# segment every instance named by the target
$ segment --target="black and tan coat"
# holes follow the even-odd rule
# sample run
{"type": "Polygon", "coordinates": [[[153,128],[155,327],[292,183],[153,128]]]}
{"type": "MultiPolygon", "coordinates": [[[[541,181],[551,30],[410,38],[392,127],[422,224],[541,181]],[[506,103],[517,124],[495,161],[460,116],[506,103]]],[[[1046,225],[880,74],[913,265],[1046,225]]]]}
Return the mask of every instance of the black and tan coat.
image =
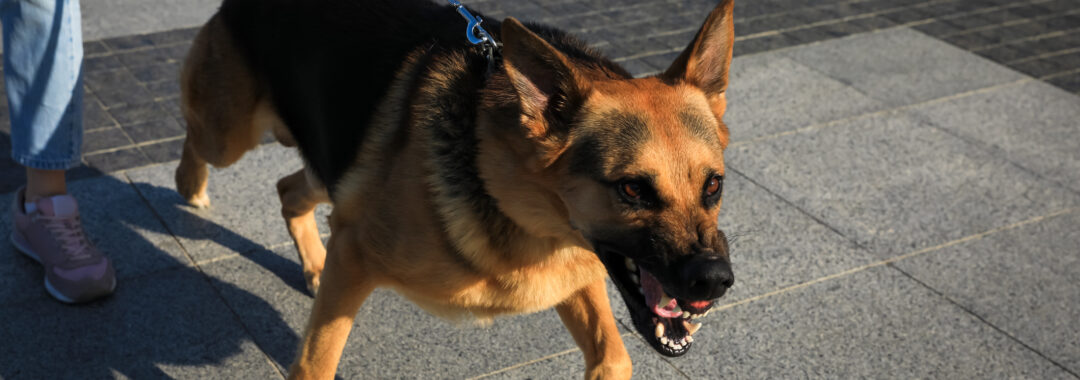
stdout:
{"type": "Polygon", "coordinates": [[[662,75],[638,79],[565,33],[537,25],[524,25],[513,19],[484,25],[503,43],[503,58],[490,73],[486,59],[461,36],[465,25],[453,8],[418,0],[228,0],[197,36],[182,73],[183,107],[189,130],[177,176],[177,189],[193,206],[208,207],[206,164],[227,167],[256,145],[267,129],[283,144],[297,147],[307,167],[278,181],[283,214],[300,255],[309,289],[317,294],[309,325],[291,377],[331,378],[357,310],[375,287],[390,287],[436,315],[485,321],[502,314],[528,313],[554,307],[585,354],[588,378],[628,378],[632,368],[608,304],[604,278],[609,275],[619,288],[639,330],[659,352],[673,357],[687,352],[701,317],[732,283],[726,239],[717,227],[728,133],[722,120],[733,37],[730,0],[721,2],[683,54],[662,75]],[[319,202],[332,202],[331,236],[325,249],[315,227],[313,208],[319,202]]]}

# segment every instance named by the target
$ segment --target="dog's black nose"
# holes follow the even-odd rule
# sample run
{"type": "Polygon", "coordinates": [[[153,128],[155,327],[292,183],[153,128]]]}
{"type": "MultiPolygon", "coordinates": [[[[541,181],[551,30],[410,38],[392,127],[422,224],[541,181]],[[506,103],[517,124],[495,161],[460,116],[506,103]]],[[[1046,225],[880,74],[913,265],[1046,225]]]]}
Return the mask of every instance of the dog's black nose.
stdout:
{"type": "Polygon", "coordinates": [[[688,257],[679,264],[677,281],[680,288],[677,297],[695,300],[712,300],[720,297],[734,284],[734,275],[729,261],[721,257],[704,255],[693,255],[688,257]]]}

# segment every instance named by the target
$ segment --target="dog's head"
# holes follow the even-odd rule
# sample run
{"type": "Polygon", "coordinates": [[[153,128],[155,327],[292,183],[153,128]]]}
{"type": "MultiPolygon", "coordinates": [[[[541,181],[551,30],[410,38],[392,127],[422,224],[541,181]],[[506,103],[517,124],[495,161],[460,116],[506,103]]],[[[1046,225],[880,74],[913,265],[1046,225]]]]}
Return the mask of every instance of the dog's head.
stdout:
{"type": "Polygon", "coordinates": [[[560,179],[551,189],[560,199],[570,224],[599,256],[627,304],[637,329],[662,355],[677,356],[687,353],[701,319],[733,283],[726,238],[717,225],[725,174],[723,152],[728,142],[728,131],[722,120],[726,105],[725,94],[733,41],[732,0],[725,0],[711,13],[692,42],[665,72],[654,77],[631,79],[563,53],[513,19],[504,21],[501,32],[507,79],[517,95],[524,138],[519,150],[528,152],[533,169],[557,172],[560,179]]]}

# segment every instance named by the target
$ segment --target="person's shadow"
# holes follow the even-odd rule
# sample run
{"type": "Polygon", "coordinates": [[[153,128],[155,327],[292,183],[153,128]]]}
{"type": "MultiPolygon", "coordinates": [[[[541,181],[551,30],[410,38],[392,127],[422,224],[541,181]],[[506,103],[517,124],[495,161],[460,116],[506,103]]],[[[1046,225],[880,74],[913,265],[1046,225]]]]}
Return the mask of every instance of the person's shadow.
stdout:
{"type": "MultiPolygon", "coordinates": [[[[84,305],[70,306],[51,300],[42,287],[43,267],[15,251],[11,244],[0,244],[0,358],[0,378],[102,378],[122,375],[130,378],[205,377],[278,377],[277,370],[267,364],[263,351],[282,368],[287,369],[298,347],[297,330],[304,321],[286,321],[286,315],[255,292],[266,289],[247,281],[232,283],[238,279],[275,276],[279,288],[281,281],[307,299],[300,265],[219,225],[193,214],[174,190],[144,183],[129,183],[108,175],[69,183],[69,189],[80,201],[83,223],[92,239],[114,262],[120,280],[113,296],[84,305]],[[196,236],[179,236],[196,240],[209,238],[240,255],[195,267],[160,215],[146,200],[153,199],[160,209],[163,200],[183,212],[169,213],[187,219],[170,223],[201,224],[196,236]]],[[[0,194],[0,231],[6,235],[12,228],[11,212],[13,193],[0,194]]],[[[0,141],[9,137],[0,132],[0,141]]]]}

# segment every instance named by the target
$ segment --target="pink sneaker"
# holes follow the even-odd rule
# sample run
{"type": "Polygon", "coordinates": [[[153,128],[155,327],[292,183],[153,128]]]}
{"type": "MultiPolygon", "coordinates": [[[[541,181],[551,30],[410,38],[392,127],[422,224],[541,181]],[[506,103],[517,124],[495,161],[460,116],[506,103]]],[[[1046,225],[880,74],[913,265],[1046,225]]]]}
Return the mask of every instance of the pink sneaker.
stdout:
{"type": "Polygon", "coordinates": [[[45,270],[45,287],[52,296],[61,302],[76,303],[86,302],[112,293],[116,285],[114,270],[109,260],[87,239],[81,225],[76,200],[71,195],[61,195],[40,199],[35,202],[37,210],[27,214],[24,208],[24,187],[16,192],[12,208],[15,222],[11,237],[13,244],[18,250],[42,264],[45,270]]]}

